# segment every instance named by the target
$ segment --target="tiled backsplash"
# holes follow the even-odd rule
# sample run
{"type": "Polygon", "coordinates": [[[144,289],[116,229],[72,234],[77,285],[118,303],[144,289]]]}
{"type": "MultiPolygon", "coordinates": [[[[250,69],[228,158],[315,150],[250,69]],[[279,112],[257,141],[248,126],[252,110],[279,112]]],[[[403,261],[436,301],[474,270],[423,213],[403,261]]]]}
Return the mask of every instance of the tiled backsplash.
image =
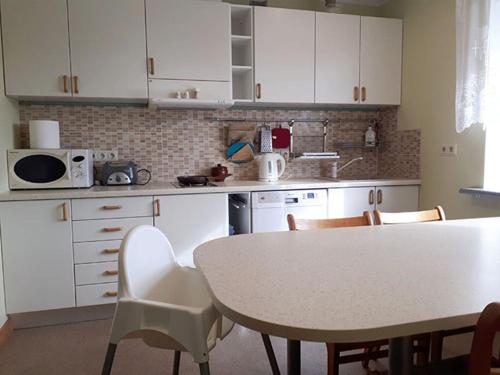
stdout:
{"type": "MultiPolygon", "coordinates": [[[[140,107],[88,106],[72,106],[20,104],[21,143],[24,148],[29,146],[28,121],[34,119],[59,120],[61,132],[61,148],[85,148],[107,150],[118,150],[120,159],[135,161],[140,167],[150,169],[156,182],[173,181],[177,175],[210,174],[210,168],[218,163],[227,165],[236,179],[255,179],[257,175],[256,162],[239,166],[225,161],[225,123],[208,120],[212,118],[245,118],[256,120],[257,126],[267,119],[297,120],[293,131],[298,135],[322,135],[322,123],[300,123],[299,119],[329,119],[327,151],[339,151],[341,163],[358,156],[363,156],[365,160],[355,163],[340,174],[341,178],[368,178],[387,177],[418,178],[420,173],[420,130],[397,131],[397,108],[369,111],[338,110],[324,111],[280,110],[249,110],[245,109],[208,111],[175,110],[158,111],[140,107]],[[335,149],[335,143],[362,143],[370,120],[378,120],[381,143],[379,149],[335,149]]],[[[286,176],[292,178],[330,176],[331,161],[304,161],[294,160],[288,163],[286,176]]],[[[316,152],[322,143],[321,138],[307,137],[296,137],[297,149],[316,152]]]]}

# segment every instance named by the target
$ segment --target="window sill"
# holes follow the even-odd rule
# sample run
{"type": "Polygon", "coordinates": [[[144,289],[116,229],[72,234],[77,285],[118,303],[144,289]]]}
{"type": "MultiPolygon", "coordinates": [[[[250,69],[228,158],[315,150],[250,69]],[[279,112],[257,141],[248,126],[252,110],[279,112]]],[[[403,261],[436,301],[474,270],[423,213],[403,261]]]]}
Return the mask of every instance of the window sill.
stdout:
{"type": "Polygon", "coordinates": [[[463,194],[467,194],[476,196],[477,197],[485,196],[492,197],[499,197],[500,199],[500,190],[486,190],[483,188],[475,187],[471,187],[469,188],[461,188],[459,192],[463,194]]]}

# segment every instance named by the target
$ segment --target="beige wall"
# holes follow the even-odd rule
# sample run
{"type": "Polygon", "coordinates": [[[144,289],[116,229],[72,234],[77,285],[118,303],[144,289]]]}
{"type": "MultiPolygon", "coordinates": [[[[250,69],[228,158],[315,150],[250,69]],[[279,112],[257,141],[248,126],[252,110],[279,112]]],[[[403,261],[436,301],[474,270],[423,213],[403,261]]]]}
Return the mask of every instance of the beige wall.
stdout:
{"type": "Polygon", "coordinates": [[[0,192],[8,189],[7,184],[6,164],[5,161],[6,150],[15,146],[15,133],[16,127],[19,122],[19,115],[17,105],[15,102],[5,97],[4,93],[3,66],[3,58],[1,48],[0,49],[0,192]]]}
{"type": "MultiPolygon", "coordinates": [[[[268,0],[268,6],[273,7],[308,10],[325,11],[324,0],[268,0]]],[[[336,12],[348,14],[356,14],[368,16],[379,16],[381,13],[381,7],[374,7],[350,5],[338,4],[336,12]]],[[[223,0],[226,2],[230,3],[248,5],[250,1],[246,0],[223,0]]]]}
{"type": "Polygon", "coordinates": [[[428,208],[439,204],[443,205],[449,217],[456,218],[500,215],[500,199],[488,198],[476,198],[458,193],[460,187],[481,186],[483,182],[484,144],[484,131],[480,128],[470,129],[459,135],[455,130],[454,100],[455,90],[455,0],[392,0],[382,11],[384,16],[404,18],[403,101],[400,110],[400,129],[422,129],[422,176],[421,207],[428,208]],[[441,144],[458,144],[458,158],[440,157],[440,148],[441,144]]]}
{"type": "MultiPolygon", "coordinates": [[[[0,192],[6,190],[7,190],[7,180],[5,156],[7,149],[14,147],[15,144],[14,139],[15,125],[19,123],[19,118],[17,106],[14,102],[6,98],[4,94],[3,67],[2,53],[0,48],[0,192]]],[[[0,327],[5,323],[6,317],[4,301],[4,295],[1,250],[1,241],[0,243],[0,327]]]]}

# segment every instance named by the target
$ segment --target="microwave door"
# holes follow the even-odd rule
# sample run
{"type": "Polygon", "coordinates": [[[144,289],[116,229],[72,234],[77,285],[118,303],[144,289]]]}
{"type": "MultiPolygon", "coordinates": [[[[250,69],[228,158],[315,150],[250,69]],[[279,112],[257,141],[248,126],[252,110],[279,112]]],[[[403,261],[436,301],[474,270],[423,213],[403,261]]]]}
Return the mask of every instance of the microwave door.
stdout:
{"type": "Polygon", "coordinates": [[[71,175],[68,170],[69,163],[68,162],[69,156],[67,152],[62,155],[41,154],[34,154],[23,157],[18,160],[13,167],[13,171],[16,178],[24,182],[40,188],[49,187],[57,187],[60,185],[67,185],[71,175]]]}

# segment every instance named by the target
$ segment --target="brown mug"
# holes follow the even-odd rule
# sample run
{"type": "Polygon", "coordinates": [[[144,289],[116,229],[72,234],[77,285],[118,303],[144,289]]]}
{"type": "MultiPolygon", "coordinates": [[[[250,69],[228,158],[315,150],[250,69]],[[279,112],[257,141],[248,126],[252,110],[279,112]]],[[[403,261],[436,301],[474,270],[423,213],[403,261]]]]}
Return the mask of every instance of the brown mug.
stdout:
{"type": "Polygon", "coordinates": [[[211,171],[211,175],[217,183],[218,182],[222,182],[228,177],[232,175],[228,173],[228,171],[227,167],[223,166],[220,164],[216,165],[218,166],[212,168],[211,171]]]}

